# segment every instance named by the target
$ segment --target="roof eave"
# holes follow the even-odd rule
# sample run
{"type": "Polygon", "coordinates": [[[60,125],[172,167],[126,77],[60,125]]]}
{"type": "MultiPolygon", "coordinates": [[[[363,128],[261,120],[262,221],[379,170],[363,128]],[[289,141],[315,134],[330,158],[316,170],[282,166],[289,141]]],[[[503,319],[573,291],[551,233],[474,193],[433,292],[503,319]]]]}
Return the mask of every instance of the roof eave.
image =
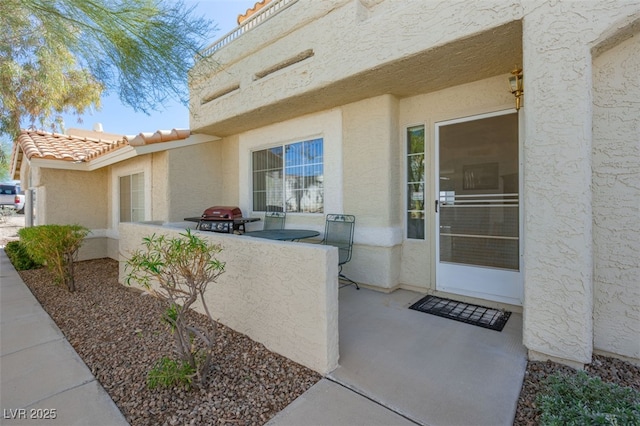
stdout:
{"type": "Polygon", "coordinates": [[[53,159],[48,159],[33,157],[28,161],[34,166],[45,168],[70,170],[79,171],[92,171],[118,163],[140,155],[148,154],[173,149],[210,142],[221,139],[219,137],[201,134],[194,134],[185,139],[135,146],[135,147],[128,145],[111,152],[90,160],[78,162],[53,159]]]}

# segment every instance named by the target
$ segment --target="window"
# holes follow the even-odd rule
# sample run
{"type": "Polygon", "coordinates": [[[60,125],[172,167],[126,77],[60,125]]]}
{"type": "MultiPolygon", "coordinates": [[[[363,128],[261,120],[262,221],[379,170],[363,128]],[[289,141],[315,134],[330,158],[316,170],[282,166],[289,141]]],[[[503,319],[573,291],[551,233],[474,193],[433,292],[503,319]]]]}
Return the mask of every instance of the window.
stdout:
{"type": "Polygon", "coordinates": [[[407,238],[412,239],[425,239],[425,211],[424,207],[425,195],[425,131],[424,126],[415,126],[407,129],[406,142],[407,140],[407,238]]]}
{"type": "Polygon", "coordinates": [[[323,166],[323,138],[311,140],[289,144],[253,152],[252,157],[253,189],[253,211],[280,211],[306,213],[324,213],[323,166]]]}
{"type": "Polygon", "coordinates": [[[144,173],[140,173],[119,177],[119,187],[120,191],[119,195],[120,203],[120,222],[139,222],[145,220],[145,206],[144,183],[144,173]]]}

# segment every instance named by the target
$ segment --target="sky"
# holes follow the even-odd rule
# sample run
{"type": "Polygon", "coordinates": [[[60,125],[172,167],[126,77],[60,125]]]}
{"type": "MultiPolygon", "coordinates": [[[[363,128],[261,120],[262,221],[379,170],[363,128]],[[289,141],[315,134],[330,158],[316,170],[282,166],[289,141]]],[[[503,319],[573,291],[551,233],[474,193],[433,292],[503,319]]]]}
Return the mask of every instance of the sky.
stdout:
{"type": "MultiPolygon", "coordinates": [[[[77,115],[64,115],[65,128],[92,129],[95,123],[101,123],[104,132],[125,135],[135,135],[142,132],[154,132],[158,130],[167,130],[175,128],[189,128],[189,117],[188,108],[175,101],[168,102],[163,110],[157,111],[150,111],[149,115],[141,112],[136,112],[130,107],[123,105],[116,95],[101,98],[102,108],[98,111],[87,114],[81,116],[82,123],[78,123],[77,115]]],[[[212,43],[237,27],[237,15],[245,13],[247,9],[253,7],[258,0],[185,0],[184,3],[188,6],[196,5],[195,14],[204,16],[214,22],[218,29],[210,41],[212,43]]]]}

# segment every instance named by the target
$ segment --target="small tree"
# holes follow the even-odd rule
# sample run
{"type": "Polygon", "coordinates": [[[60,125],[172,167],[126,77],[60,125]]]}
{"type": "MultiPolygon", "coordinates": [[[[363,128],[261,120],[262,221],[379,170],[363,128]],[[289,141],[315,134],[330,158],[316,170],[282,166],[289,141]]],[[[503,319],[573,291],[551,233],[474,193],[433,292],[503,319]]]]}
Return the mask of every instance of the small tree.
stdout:
{"type": "Polygon", "coordinates": [[[44,264],[54,274],[56,283],[65,285],[71,293],[75,291],[74,272],[74,263],[77,253],[90,230],[80,225],[41,225],[33,227],[23,228],[18,231],[21,243],[29,256],[37,263],[44,264]]]}
{"type": "MultiPolygon", "coordinates": [[[[204,382],[210,369],[215,341],[214,337],[215,323],[210,313],[204,297],[208,284],[215,281],[224,271],[224,264],[214,257],[223,249],[218,245],[210,244],[189,231],[175,238],[168,238],[164,235],[154,235],[143,238],[144,249],[133,252],[125,267],[129,272],[126,279],[127,284],[131,284],[131,279],[143,286],[153,295],[166,301],[168,305],[162,319],[167,323],[175,339],[175,351],[179,357],[182,365],[174,364],[183,371],[194,371],[200,383],[204,382]],[[202,305],[205,313],[213,327],[210,333],[187,324],[186,312],[199,300],[202,305]],[[197,340],[203,345],[205,349],[198,349],[197,340]],[[184,364],[188,364],[189,369],[184,370],[184,364]]],[[[168,363],[164,362],[162,369],[166,369],[168,363]]],[[[186,377],[185,382],[190,384],[190,378],[186,377]]]]}

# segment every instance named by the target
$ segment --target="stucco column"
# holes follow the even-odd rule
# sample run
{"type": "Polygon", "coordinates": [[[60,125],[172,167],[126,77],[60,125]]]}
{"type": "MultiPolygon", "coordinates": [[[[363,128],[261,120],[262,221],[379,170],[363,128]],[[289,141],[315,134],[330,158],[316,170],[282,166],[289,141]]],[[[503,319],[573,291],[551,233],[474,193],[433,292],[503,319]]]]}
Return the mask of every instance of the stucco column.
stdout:
{"type": "Polygon", "coordinates": [[[591,174],[592,119],[591,88],[591,61],[583,26],[575,25],[575,3],[548,2],[526,11],[523,26],[524,75],[525,80],[524,115],[524,268],[525,301],[523,339],[532,359],[556,358],[570,364],[590,363],[592,354],[592,314],[593,286],[591,174]]]}
{"type": "Polygon", "coordinates": [[[357,246],[352,261],[345,266],[346,274],[356,280],[385,288],[391,288],[398,284],[402,235],[401,220],[402,192],[397,189],[402,187],[402,169],[399,158],[398,99],[391,95],[384,95],[342,106],[343,122],[343,196],[345,213],[357,215],[354,240],[357,246]]]}

